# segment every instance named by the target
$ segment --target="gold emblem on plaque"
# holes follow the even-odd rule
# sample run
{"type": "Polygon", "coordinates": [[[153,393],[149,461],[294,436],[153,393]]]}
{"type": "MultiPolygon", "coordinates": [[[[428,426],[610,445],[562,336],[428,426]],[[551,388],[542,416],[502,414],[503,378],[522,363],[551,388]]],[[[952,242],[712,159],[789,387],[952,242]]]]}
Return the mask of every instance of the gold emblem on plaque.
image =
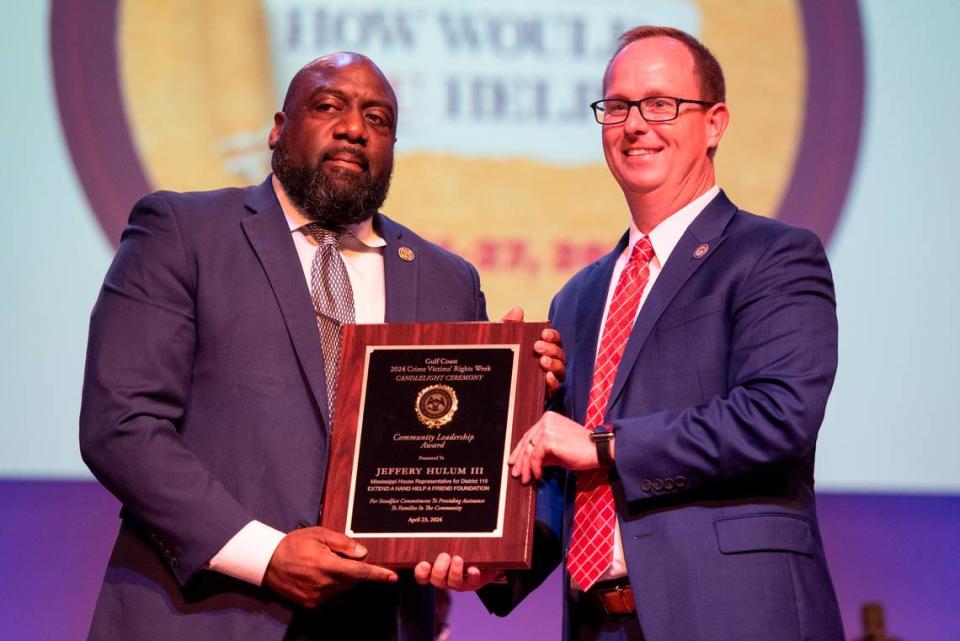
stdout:
{"type": "Polygon", "coordinates": [[[422,389],[417,396],[415,404],[415,409],[418,420],[428,428],[438,428],[450,422],[458,407],[458,399],[454,389],[446,385],[432,385],[422,389]]]}

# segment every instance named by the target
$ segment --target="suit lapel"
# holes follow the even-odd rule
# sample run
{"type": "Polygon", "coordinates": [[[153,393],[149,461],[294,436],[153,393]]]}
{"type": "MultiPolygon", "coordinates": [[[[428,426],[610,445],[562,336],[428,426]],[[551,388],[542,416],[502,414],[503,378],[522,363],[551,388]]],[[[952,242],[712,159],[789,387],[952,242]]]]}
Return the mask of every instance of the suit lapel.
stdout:
{"type": "Polygon", "coordinates": [[[577,328],[575,340],[575,365],[572,373],[573,381],[575,417],[581,421],[585,420],[588,399],[592,382],[603,311],[615,263],[628,243],[628,234],[624,234],[612,252],[597,262],[585,277],[577,303],[577,328]]]}
{"type": "Polygon", "coordinates": [[[404,244],[405,229],[382,214],[377,214],[374,220],[387,244],[383,249],[385,288],[385,321],[394,323],[401,322],[415,322],[417,318],[418,283],[417,274],[419,264],[412,239],[406,239],[408,244],[404,244]],[[402,253],[411,260],[401,259],[401,249],[410,250],[402,253]]]}
{"type": "Polygon", "coordinates": [[[679,240],[662,269],[639,313],[624,352],[607,405],[608,412],[624,389],[626,382],[643,346],[656,323],[682,286],[709,257],[725,239],[722,234],[737,209],[721,191],[693,221],[679,240]],[[696,258],[693,254],[703,243],[709,246],[708,253],[696,258]]]}
{"type": "Polygon", "coordinates": [[[325,425],[329,425],[329,416],[322,350],[313,305],[288,225],[273,190],[270,176],[266,181],[251,191],[245,204],[255,214],[242,220],[242,227],[267,276],[276,297],[296,354],[322,416],[325,425]]]}

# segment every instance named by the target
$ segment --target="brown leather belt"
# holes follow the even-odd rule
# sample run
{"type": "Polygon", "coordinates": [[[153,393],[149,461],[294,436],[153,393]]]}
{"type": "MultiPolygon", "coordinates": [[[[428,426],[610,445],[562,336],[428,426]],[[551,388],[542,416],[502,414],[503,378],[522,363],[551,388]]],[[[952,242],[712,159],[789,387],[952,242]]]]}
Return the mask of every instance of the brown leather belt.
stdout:
{"type": "Polygon", "coordinates": [[[609,616],[622,616],[637,613],[632,590],[628,580],[625,576],[623,579],[614,580],[597,583],[589,590],[581,594],[580,602],[585,606],[599,613],[609,616]]]}

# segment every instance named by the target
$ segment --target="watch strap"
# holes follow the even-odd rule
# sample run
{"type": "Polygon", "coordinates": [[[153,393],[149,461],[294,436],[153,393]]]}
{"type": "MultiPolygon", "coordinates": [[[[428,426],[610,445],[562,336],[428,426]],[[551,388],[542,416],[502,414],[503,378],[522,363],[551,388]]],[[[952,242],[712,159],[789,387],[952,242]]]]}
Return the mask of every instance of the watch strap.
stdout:
{"type": "Polygon", "coordinates": [[[590,436],[596,446],[598,462],[601,468],[609,468],[613,466],[613,461],[610,444],[614,436],[611,425],[599,425],[592,430],[590,436]]]}

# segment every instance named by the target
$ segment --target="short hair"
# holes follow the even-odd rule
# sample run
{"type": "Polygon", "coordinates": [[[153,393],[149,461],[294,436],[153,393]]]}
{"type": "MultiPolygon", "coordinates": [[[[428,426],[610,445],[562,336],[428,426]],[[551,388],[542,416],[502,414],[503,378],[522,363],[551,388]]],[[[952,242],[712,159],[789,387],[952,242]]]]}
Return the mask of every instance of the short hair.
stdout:
{"type": "Polygon", "coordinates": [[[694,68],[700,87],[701,95],[700,99],[711,102],[725,102],[725,82],[723,72],[719,62],[709,49],[693,36],[679,29],[662,26],[645,25],[636,27],[625,32],[619,37],[617,49],[611,57],[604,75],[604,91],[606,87],[606,79],[613,62],[623,49],[632,43],[643,39],[655,37],[667,37],[678,41],[685,45],[691,53],[694,59],[694,68]]]}

